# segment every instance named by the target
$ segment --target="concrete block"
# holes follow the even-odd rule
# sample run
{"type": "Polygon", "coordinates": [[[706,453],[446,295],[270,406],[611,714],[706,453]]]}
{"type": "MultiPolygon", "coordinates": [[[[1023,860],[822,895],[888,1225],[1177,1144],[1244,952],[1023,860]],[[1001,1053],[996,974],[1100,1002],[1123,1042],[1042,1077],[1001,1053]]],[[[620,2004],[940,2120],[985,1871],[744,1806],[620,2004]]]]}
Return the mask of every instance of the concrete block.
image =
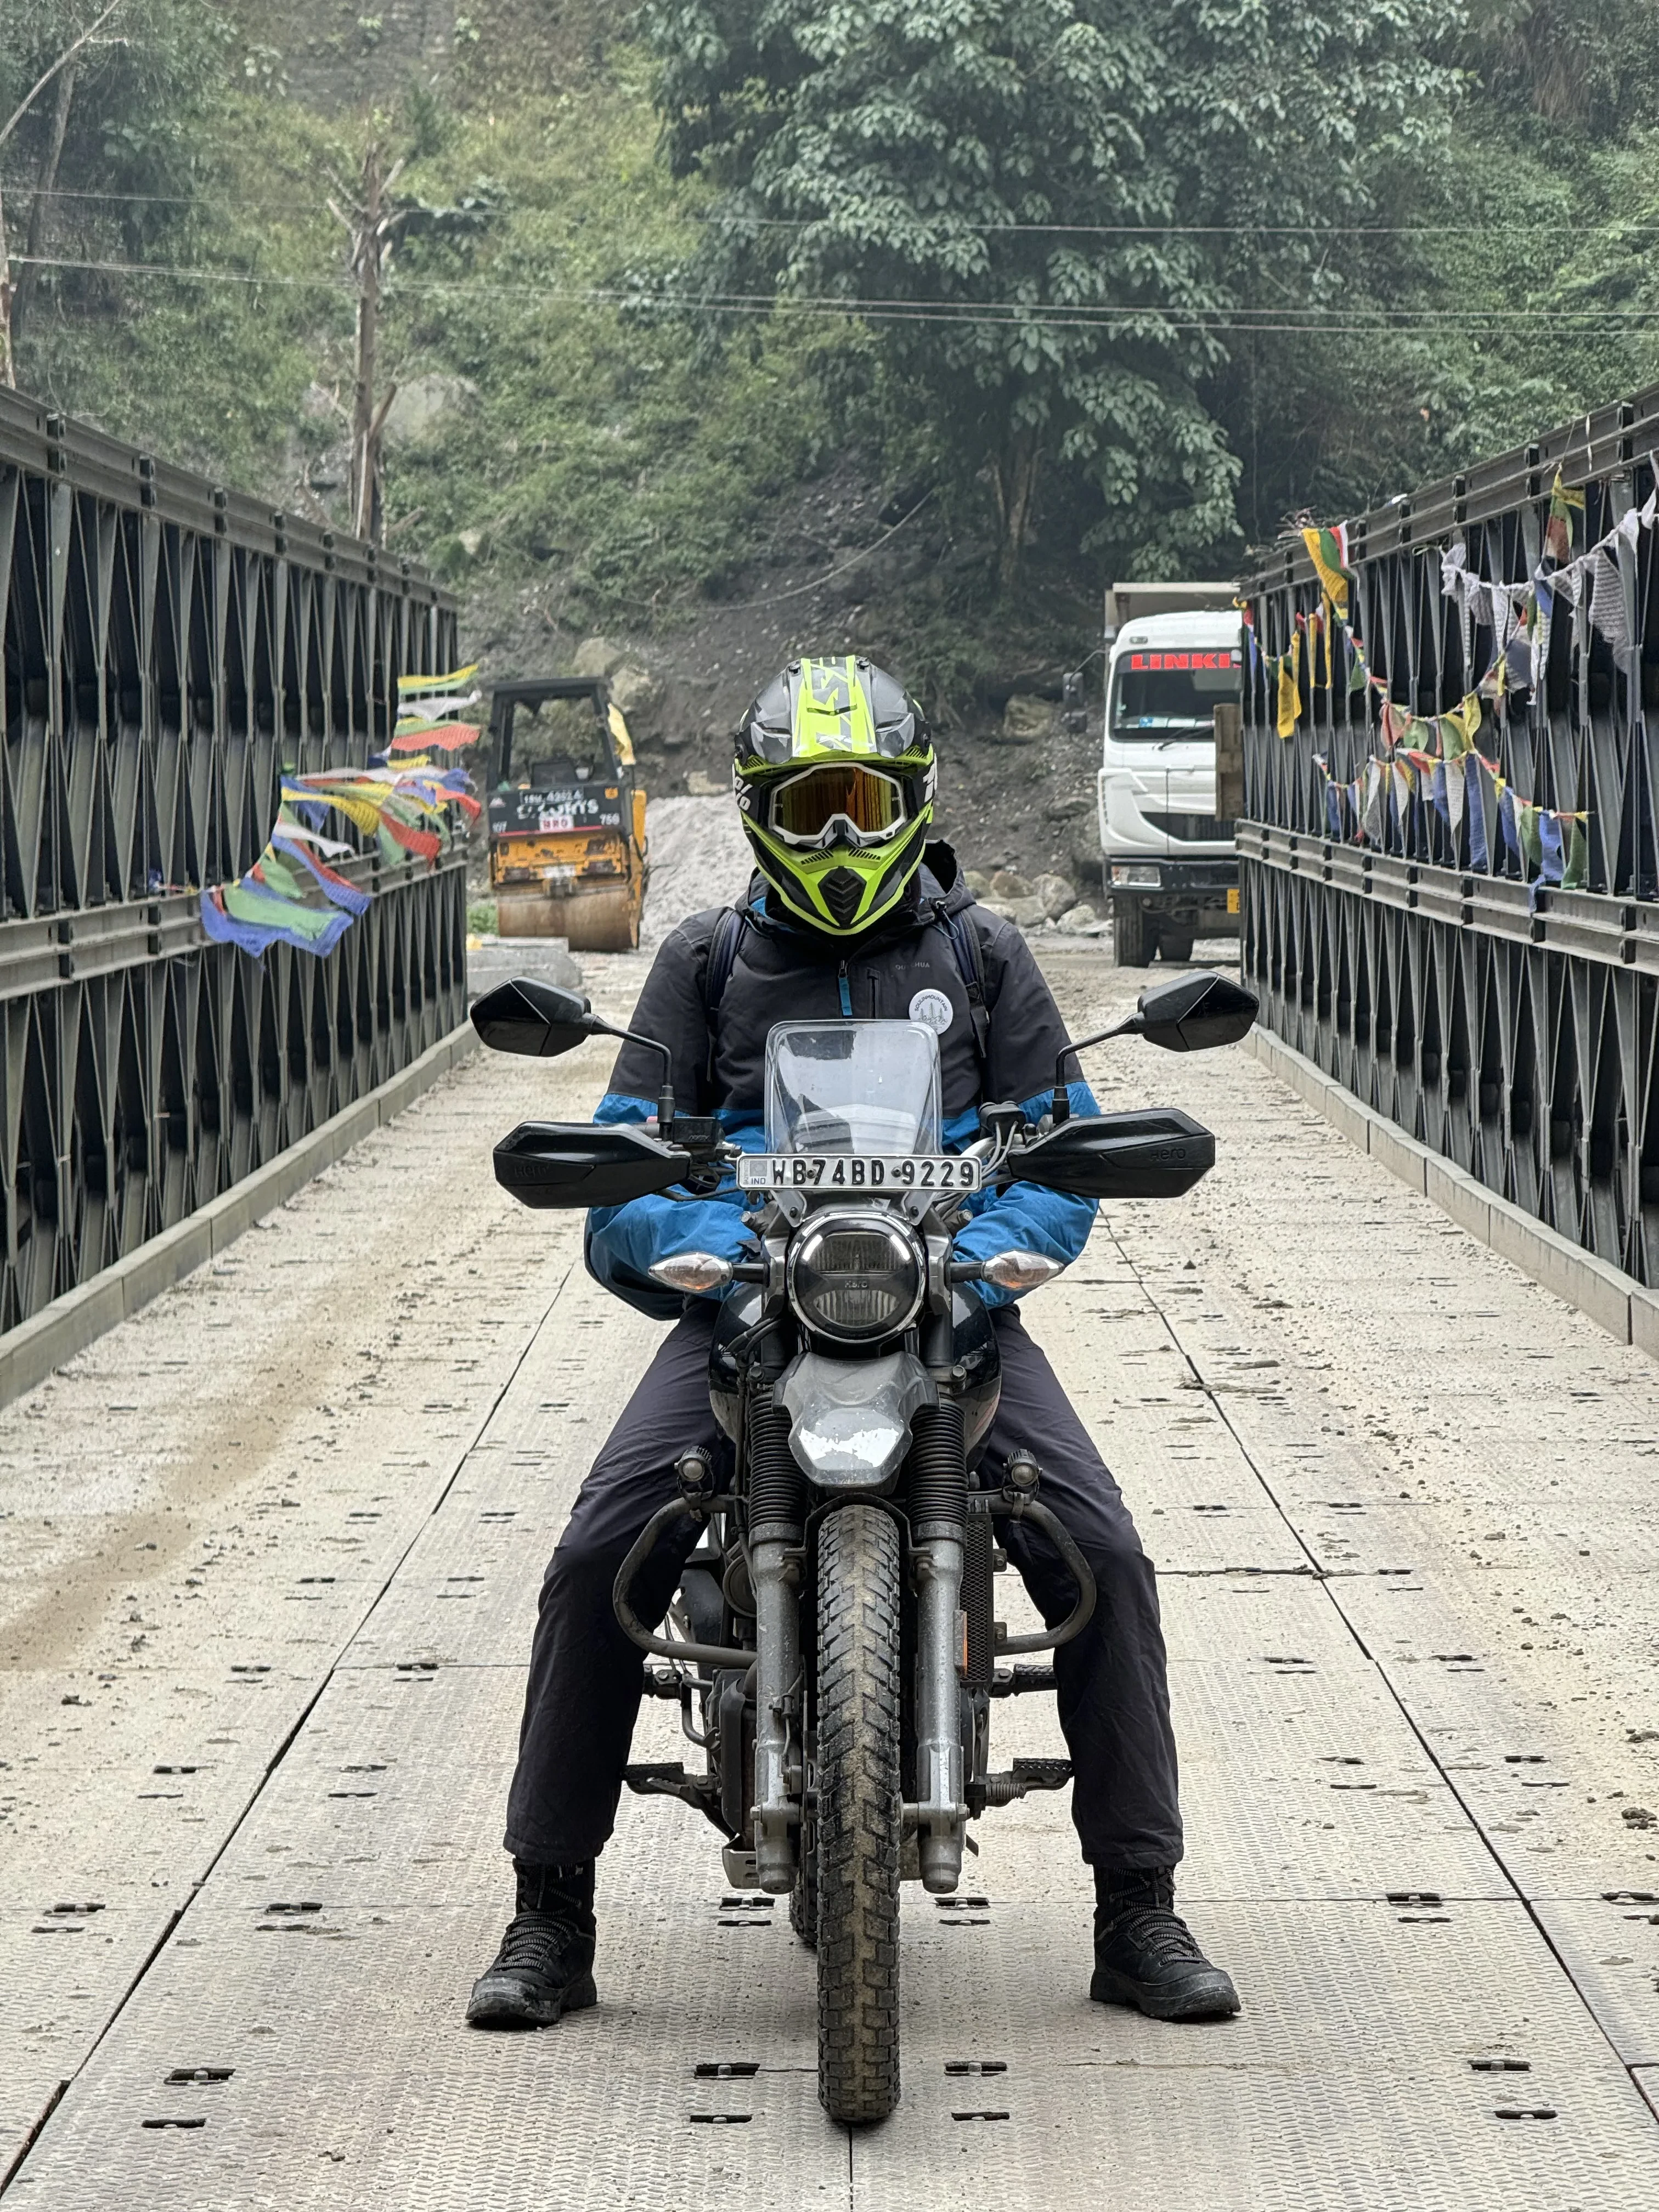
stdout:
{"type": "Polygon", "coordinates": [[[378,1127],[381,1119],[378,1100],[371,1095],[341,1110],[316,1133],[323,1156],[317,1160],[315,1172],[337,1161],[378,1127]]]}
{"type": "Polygon", "coordinates": [[[1421,1193],[1425,1188],[1425,1153],[1424,1148],[1390,1122],[1368,1112],[1368,1151],[1403,1182],[1421,1193]]]}
{"type": "Polygon", "coordinates": [[[1546,1288],[1582,1310],[1621,1343],[1632,1341],[1631,1281],[1622,1272],[1575,1245],[1543,1224],[1535,1221],[1507,1201],[1495,1196],[1490,1201],[1491,1246],[1546,1288]]]}
{"type": "Polygon", "coordinates": [[[88,1284],[54,1300],[40,1313],[6,1334],[0,1346],[0,1404],[7,1403],[30,1389],[125,1317],[123,1286],[106,1272],[88,1284]]]}
{"type": "Polygon", "coordinates": [[[1361,1151],[1369,1151],[1370,1131],[1376,1117],[1351,1091],[1336,1081],[1329,1080],[1322,1103],[1324,1111],[1332,1126],[1361,1151]]]}
{"type": "Polygon", "coordinates": [[[1474,1176],[1448,1160],[1431,1156],[1425,1162],[1425,1194],[1484,1244],[1490,1243],[1491,1191],[1474,1176]]]}
{"type": "Polygon", "coordinates": [[[213,1255],[211,1224],[196,1213],[152,1239],[106,1273],[122,1286],[124,1316],[131,1316],[213,1255]]]}
{"type": "Polygon", "coordinates": [[[1633,1285],[1629,1292],[1631,1342],[1652,1357],[1659,1358],[1659,1291],[1633,1285]]]}
{"type": "Polygon", "coordinates": [[[201,1210],[202,1217],[210,1224],[213,1253],[216,1256],[247,1230],[270,1206],[259,1200],[259,1173],[247,1178],[201,1210]]]}

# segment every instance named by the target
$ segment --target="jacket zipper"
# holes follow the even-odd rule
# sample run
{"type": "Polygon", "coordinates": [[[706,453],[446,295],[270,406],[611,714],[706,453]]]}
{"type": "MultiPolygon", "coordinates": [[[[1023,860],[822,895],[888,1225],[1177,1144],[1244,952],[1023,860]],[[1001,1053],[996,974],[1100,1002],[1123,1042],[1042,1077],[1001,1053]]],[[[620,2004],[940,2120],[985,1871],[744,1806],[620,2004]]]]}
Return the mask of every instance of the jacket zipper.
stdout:
{"type": "Polygon", "coordinates": [[[851,1017],[853,1013],[853,1002],[846,962],[844,958],[839,964],[838,978],[840,1005],[843,1017],[851,1017]]]}

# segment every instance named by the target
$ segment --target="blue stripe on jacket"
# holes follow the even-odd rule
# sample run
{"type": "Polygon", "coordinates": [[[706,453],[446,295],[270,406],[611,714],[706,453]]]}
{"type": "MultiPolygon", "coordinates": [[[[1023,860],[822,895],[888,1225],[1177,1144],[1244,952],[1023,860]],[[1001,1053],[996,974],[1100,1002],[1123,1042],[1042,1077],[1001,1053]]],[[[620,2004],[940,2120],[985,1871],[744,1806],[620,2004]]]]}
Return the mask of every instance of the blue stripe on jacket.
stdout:
{"type": "MultiPolygon", "coordinates": [[[[735,1261],[756,1248],[742,1217],[748,1200],[728,1174],[717,1192],[707,1198],[678,1200],[665,1195],[645,1196],[621,1206],[592,1209],[586,1218],[585,1259],[589,1273],[603,1285],[653,1318],[675,1318],[682,1310],[683,1298],[651,1280],[649,1267],[665,1258],[702,1250],[735,1261]]],[[[1095,1218],[1096,1202],[1017,1182],[1000,1191],[981,1191],[962,1201],[971,1218],[955,1240],[958,1257],[983,1260],[1006,1249],[1037,1252],[1067,1266],[1081,1255],[1095,1218]]],[[[595,1123],[643,1122],[654,1116],[654,1103],[643,1098],[609,1092],[595,1115],[595,1123]]],[[[728,1138],[747,1153],[764,1150],[764,1127],[754,1114],[724,1109],[719,1115],[728,1138]]],[[[979,1134],[977,1110],[973,1109],[948,1121],[943,1133],[946,1150],[959,1151],[979,1134]]],[[[1099,1111],[1088,1085],[1078,1080],[1067,1086],[1073,1116],[1099,1111]]],[[[984,1283],[980,1292],[988,1306],[1010,1304],[1018,1294],[984,1283]]],[[[1049,1106],[1047,1091],[1021,1103],[1024,1115],[1034,1123],[1049,1106]]]]}

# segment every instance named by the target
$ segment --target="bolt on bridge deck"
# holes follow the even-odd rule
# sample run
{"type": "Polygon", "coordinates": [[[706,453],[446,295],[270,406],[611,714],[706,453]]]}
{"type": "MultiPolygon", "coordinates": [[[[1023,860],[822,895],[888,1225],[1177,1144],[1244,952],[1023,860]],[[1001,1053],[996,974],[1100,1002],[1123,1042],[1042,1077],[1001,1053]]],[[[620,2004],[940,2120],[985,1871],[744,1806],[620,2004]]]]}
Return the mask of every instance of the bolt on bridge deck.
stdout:
{"type": "MultiPolygon", "coordinates": [[[[539,1573],[590,1457],[658,1336],[583,1277],[578,1224],[516,1212],[489,1182],[489,1141],[521,1115],[584,1111],[607,1064],[592,1047],[553,1068],[476,1060],[233,1249],[0,1416],[0,1506],[9,1512],[0,1784],[0,2159],[19,2204],[215,2206],[1463,2206],[1559,2212],[1659,2197],[1659,1602],[1655,1596],[1653,1370],[1393,1182],[1241,1053],[1173,1061],[1127,1048],[1092,1071],[1104,1103],[1174,1099],[1217,1128],[1221,1164],[1188,1201],[1111,1208],[1079,1264],[1026,1310],[1122,1481],[1160,1575],[1188,1835],[1180,1903],[1244,1996],[1236,2023],[1176,2028],[1088,2003],[1091,1890],[1060,1796],[988,1814],[956,1899],[904,1893],[902,2106],[886,2126],[849,2136],[817,2106],[812,1968],[778,1903],[724,1887],[713,1832],[681,1806],[627,1798],[600,1870],[599,2008],[529,2038],[469,2034],[460,2011],[508,1904],[500,1832],[539,1573]]],[[[1061,1749],[1051,1707],[1033,1698],[997,1708],[1000,1755],[1061,1749]]],[[[1118,987],[1090,960],[1053,964],[1074,1024],[1118,987]]],[[[635,1756],[677,1756],[674,1715],[653,1707],[635,1756]]],[[[640,963],[600,963],[604,999],[627,1004],[640,963]]]]}

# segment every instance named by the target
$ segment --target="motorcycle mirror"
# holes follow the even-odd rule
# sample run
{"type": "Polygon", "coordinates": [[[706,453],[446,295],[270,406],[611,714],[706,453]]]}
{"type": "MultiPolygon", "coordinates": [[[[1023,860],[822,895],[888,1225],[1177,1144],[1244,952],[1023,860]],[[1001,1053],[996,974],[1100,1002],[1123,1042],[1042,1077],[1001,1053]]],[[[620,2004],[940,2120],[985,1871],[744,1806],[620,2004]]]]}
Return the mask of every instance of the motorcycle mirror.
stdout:
{"type": "Polygon", "coordinates": [[[592,1012],[587,997],[531,979],[519,978],[503,984],[477,1000],[471,1009],[471,1020],[483,1042],[491,1048],[531,1057],[556,1057],[574,1048],[590,1036],[605,1035],[631,1042],[660,1055],[665,1066],[658,1098],[658,1126],[664,1140],[672,1138],[676,1105],[671,1076],[672,1056],[669,1048],[659,1042],[619,1028],[592,1012]]]}
{"type": "Polygon", "coordinates": [[[473,1026],[485,1045],[493,1049],[532,1057],[555,1057],[576,1048],[591,1035],[605,1033],[610,1026],[591,1013],[586,997],[526,977],[503,983],[479,998],[470,1011],[473,1026]]]}
{"type": "Polygon", "coordinates": [[[1143,1035],[1157,1044],[1173,1050],[1204,1049],[1239,1042],[1254,1024],[1259,1007],[1256,995],[1246,988],[1206,970],[1199,969],[1150,987],[1140,994],[1136,1012],[1112,1027],[1066,1046],[1057,1058],[1050,1111],[1056,1127],[1070,1119],[1070,1105],[1065,1071],[1067,1059],[1097,1044],[1127,1035],[1143,1035]]]}
{"type": "Polygon", "coordinates": [[[1200,970],[1148,988],[1139,999],[1139,1030],[1148,1041],[1164,1048],[1179,1051],[1203,1050],[1240,1042],[1255,1023],[1259,1000],[1248,988],[1212,972],[1200,970]]]}

